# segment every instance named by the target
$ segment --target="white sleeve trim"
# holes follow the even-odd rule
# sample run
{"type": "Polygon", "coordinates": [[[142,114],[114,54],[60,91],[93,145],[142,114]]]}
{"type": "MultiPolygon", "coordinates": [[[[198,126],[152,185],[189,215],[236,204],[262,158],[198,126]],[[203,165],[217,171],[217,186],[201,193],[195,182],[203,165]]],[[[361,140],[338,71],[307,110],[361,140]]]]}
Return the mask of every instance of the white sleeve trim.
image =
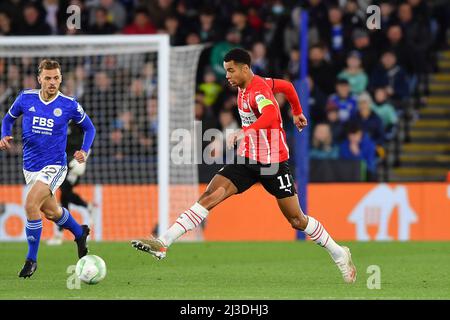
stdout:
{"type": "Polygon", "coordinates": [[[9,109],[8,113],[10,116],[16,119],[18,118],[18,116],[14,116],[9,109]]]}
{"type": "Polygon", "coordinates": [[[76,123],[79,124],[84,121],[85,117],[86,119],[86,114],[85,112],[82,118],[79,122],[76,123]]]}

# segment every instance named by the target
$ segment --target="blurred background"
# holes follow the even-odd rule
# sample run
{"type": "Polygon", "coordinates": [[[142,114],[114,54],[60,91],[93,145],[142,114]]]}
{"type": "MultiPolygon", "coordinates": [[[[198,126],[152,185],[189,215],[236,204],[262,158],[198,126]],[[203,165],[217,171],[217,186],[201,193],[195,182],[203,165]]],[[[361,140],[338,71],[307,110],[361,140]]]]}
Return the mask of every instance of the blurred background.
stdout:
{"type": "MultiPolygon", "coordinates": [[[[390,239],[389,233],[395,232],[394,238],[410,239],[410,234],[400,227],[416,222],[424,215],[435,221],[428,211],[448,211],[450,172],[450,58],[449,38],[450,2],[443,0],[379,0],[314,0],[292,1],[232,0],[226,1],[178,0],[43,0],[39,1],[1,0],[0,5],[0,39],[15,36],[168,34],[172,47],[205,44],[197,68],[195,90],[195,119],[201,122],[203,132],[211,128],[223,130],[241,127],[236,104],[236,90],[227,85],[222,63],[225,53],[235,47],[245,48],[252,54],[252,71],[259,76],[288,79],[297,85],[300,79],[302,58],[306,58],[308,67],[306,80],[309,88],[308,102],[309,120],[309,208],[326,223],[330,220],[337,222],[328,224],[337,239],[390,239]],[[357,224],[381,226],[384,212],[397,213],[399,218],[384,231],[362,232],[357,224]],[[72,4],[81,8],[81,29],[68,31],[66,8],[72,4]],[[380,8],[380,29],[368,30],[366,8],[373,3],[380,8]],[[308,35],[307,57],[303,57],[300,49],[301,13],[307,11],[309,16],[308,28],[302,32],[308,35]],[[326,205],[321,200],[327,197],[335,200],[326,205]],[[371,202],[361,209],[357,206],[367,200],[371,202]],[[336,213],[335,203],[341,203],[341,210],[336,213]]],[[[99,134],[93,150],[93,162],[103,157],[119,162],[141,154],[155,156],[157,124],[156,66],[151,56],[138,64],[131,63],[120,77],[112,77],[108,72],[116,69],[121,59],[63,61],[63,93],[77,96],[93,119],[99,134]],[[124,78],[127,88],[123,98],[127,105],[119,105],[112,91],[124,78]],[[140,118],[129,111],[142,105],[146,115],[140,118]],[[102,64],[102,70],[94,69],[94,64],[102,64]],[[104,115],[94,110],[111,110],[104,115]]],[[[9,60],[0,58],[0,117],[5,113],[21,89],[36,87],[35,66],[39,58],[9,60]]],[[[281,220],[274,224],[272,218],[266,220],[263,234],[229,233],[222,230],[232,226],[230,214],[218,214],[205,229],[206,239],[296,239],[294,231],[288,230],[281,220]]],[[[132,177],[118,175],[116,171],[104,170],[104,175],[96,175],[89,169],[82,183],[156,183],[155,177],[145,182],[137,170],[132,177]]],[[[296,138],[290,106],[282,95],[277,95],[291,152],[291,164],[294,172],[296,165],[296,138]]],[[[199,184],[206,184],[222,165],[198,164],[199,184]]],[[[440,238],[450,239],[448,232],[429,234],[418,228],[410,233],[419,239],[440,238]]],[[[17,143],[17,149],[6,156],[0,157],[1,161],[20,161],[22,147],[17,143]]],[[[16,169],[16,175],[1,183],[22,183],[21,171],[16,169]]],[[[248,194],[248,199],[258,200],[263,189],[256,188],[248,194]]],[[[223,141],[203,142],[202,149],[214,144],[223,145],[223,141]]],[[[229,212],[237,202],[216,209],[229,212]]],[[[225,155],[219,151],[212,154],[217,159],[223,159],[225,155]]],[[[242,222],[242,230],[251,222],[242,222]]],[[[299,96],[304,95],[296,85],[299,96]]]]}

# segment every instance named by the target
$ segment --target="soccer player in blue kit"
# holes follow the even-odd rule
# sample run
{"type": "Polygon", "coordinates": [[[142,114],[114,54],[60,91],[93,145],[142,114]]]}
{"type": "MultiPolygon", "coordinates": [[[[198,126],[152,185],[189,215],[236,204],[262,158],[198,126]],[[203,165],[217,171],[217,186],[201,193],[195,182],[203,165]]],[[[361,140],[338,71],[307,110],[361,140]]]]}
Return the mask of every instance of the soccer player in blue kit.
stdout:
{"type": "Polygon", "coordinates": [[[79,163],[84,163],[95,136],[95,129],[90,119],[76,99],[62,94],[59,90],[62,81],[61,68],[57,61],[45,59],[39,64],[38,73],[38,82],[42,88],[22,91],[17,98],[2,121],[0,146],[0,150],[5,150],[11,148],[13,122],[23,114],[22,124],[23,154],[23,171],[26,183],[30,188],[25,201],[25,209],[27,217],[26,234],[28,245],[28,252],[25,263],[18,276],[24,278],[31,277],[37,268],[37,256],[42,229],[42,221],[41,212],[48,219],[73,233],[78,249],[78,258],[84,257],[88,252],[86,241],[90,231],[89,226],[78,224],[68,210],[59,206],[55,197],[55,192],[63,182],[67,173],[66,145],[68,124],[72,120],[84,130],[84,139],[80,150],[75,152],[74,157],[79,163]]]}

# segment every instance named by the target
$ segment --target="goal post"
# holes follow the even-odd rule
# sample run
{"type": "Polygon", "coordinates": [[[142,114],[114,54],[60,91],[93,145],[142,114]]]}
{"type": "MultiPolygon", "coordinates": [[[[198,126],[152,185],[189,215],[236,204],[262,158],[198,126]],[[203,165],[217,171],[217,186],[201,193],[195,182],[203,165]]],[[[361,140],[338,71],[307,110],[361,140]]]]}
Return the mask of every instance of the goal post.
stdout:
{"type": "MultiPolygon", "coordinates": [[[[183,164],[181,168],[173,164],[170,159],[171,133],[174,129],[181,128],[194,132],[194,105],[196,69],[203,46],[170,47],[169,35],[153,35],[60,36],[6,37],[0,38],[0,120],[4,115],[21,89],[36,88],[37,65],[42,58],[56,59],[61,63],[63,80],[61,92],[68,96],[75,96],[92,119],[97,130],[97,135],[85,174],[76,190],[90,202],[95,204],[94,218],[89,219],[95,224],[92,238],[98,240],[126,240],[138,237],[148,237],[152,232],[163,233],[182,211],[191,206],[198,196],[198,171],[196,163],[183,164]]],[[[21,118],[15,124],[14,135],[17,148],[11,152],[0,154],[0,240],[25,240],[24,232],[20,232],[20,224],[25,222],[24,211],[16,209],[23,206],[23,180],[21,166],[21,118]]],[[[74,205],[73,210],[79,211],[78,217],[86,223],[89,215],[83,208],[74,205]]],[[[201,239],[201,235],[194,233],[183,238],[192,240],[201,239]]],[[[50,237],[53,231],[44,230],[43,238],[50,237]]]]}

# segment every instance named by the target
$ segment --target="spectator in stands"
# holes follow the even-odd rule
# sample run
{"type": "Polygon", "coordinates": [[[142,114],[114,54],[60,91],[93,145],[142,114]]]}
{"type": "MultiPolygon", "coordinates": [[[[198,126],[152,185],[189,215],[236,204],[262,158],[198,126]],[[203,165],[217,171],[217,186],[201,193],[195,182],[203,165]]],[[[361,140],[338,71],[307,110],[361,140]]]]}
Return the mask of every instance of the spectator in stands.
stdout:
{"type": "MultiPolygon", "coordinates": [[[[429,57],[429,50],[432,43],[432,38],[430,35],[431,31],[430,29],[429,20],[418,19],[414,19],[412,7],[409,3],[402,3],[398,8],[398,19],[406,41],[413,50],[414,65],[416,66],[416,71],[418,78],[418,88],[422,90],[425,95],[429,94],[428,72],[430,71],[429,67],[430,65],[427,61],[429,57]]],[[[417,95],[422,94],[417,91],[417,95]]]]}
{"type": "Polygon", "coordinates": [[[342,123],[348,121],[351,117],[355,115],[357,111],[357,101],[355,96],[351,92],[350,86],[348,80],[344,79],[338,79],[336,85],[336,92],[328,98],[338,106],[339,114],[339,119],[342,123]]]}
{"type": "MultiPolygon", "coordinates": [[[[298,50],[299,46],[299,36],[301,13],[301,7],[296,7],[291,11],[291,16],[288,24],[284,28],[284,51],[286,55],[290,55],[292,50],[298,50]]],[[[310,25],[308,28],[308,46],[310,47],[313,45],[318,43],[320,38],[318,28],[314,25],[310,25]]]]}
{"type": "Polygon", "coordinates": [[[447,38],[448,30],[450,30],[450,21],[448,18],[450,15],[450,3],[445,0],[434,2],[434,6],[432,12],[432,19],[433,23],[437,28],[433,34],[435,35],[434,39],[433,50],[445,50],[449,48],[449,46],[447,38]]]}
{"type": "Polygon", "coordinates": [[[373,105],[372,99],[368,93],[364,92],[358,98],[358,112],[350,120],[359,124],[363,130],[377,145],[382,146],[384,143],[384,129],[382,120],[378,117],[376,113],[372,112],[373,105]]]}
{"type": "Polygon", "coordinates": [[[342,71],[338,74],[338,78],[343,79],[347,79],[350,85],[351,91],[354,94],[358,95],[367,89],[368,81],[368,77],[363,68],[362,67],[361,54],[357,51],[351,51],[347,58],[347,67],[342,71]]]}
{"type": "Polygon", "coordinates": [[[300,78],[300,53],[298,49],[297,48],[293,48],[290,52],[289,56],[289,60],[287,68],[287,70],[289,78],[292,82],[300,78]]]}
{"type": "Polygon", "coordinates": [[[330,126],[332,134],[333,140],[334,142],[339,143],[343,140],[344,136],[344,123],[340,121],[339,116],[339,107],[332,101],[328,101],[327,105],[326,106],[326,121],[330,126]]]}
{"type": "Polygon", "coordinates": [[[358,123],[350,122],[347,126],[346,130],[347,136],[345,140],[340,144],[340,158],[346,160],[360,160],[365,162],[367,168],[368,178],[369,181],[376,181],[376,172],[377,168],[376,163],[376,151],[374,142],[370,139],[368,135],[364,133],[362,129],[358,123]]]}
{"type": "Polygon", "coordinates": [[[146,98],[147,97],[151,97],[157,94],[157,78],[155,72],[155,66],[153,62],[147,62],[144,66],[142,70],[142,74],[141,75],[143,80],[145,91],[146,98]]]}
{"type": "Polygon", "coordinates": [[[20,65],[20,70],[22,74],[34,74],[35,72],[35,64],[33,60],[33,58],[24,56],[22,57],[21,57],[19,65],[20,65]]]}
{"type": "Polygon", "coordinates": [[[7,75],[6,77],[7,71],[7,59],[2,57],[1,59],[0,57],[0,84],[4,85],[2,87],[4,90],[5,88],[5,86],[4,86],[7,80],[7,75]]]}
{"type": "Polygon", "coordinates": [[[394,106],[389,103],[388,99],[388,95],[385,88],[380,87],[375,90],[374,97],[374,102],[372,105],[372,110],[382,121],[384,129],[386,140],[391,140],[396,131],[396,126],[398,122],[398,116],[394,106]]]}
{"type": "Polygon", "coordinates": [[[202,132],[203,132],[211,128],[218,128],[218,121],[211,108],[207,108],[203,103],[203,98],[201,93],[197,93],[196,95],[195,108],[195,118],[197,121],[201,121],[202,127],[202,132]]]}
{"type": "Polygon", "coordinates": [[[100,34],[98,35],[111,34],[116,33],[118,30],[115,24],[109,22],[107,16],[108,13],[106,9],[102,7],[99,7],[95,9],[95,20],[93,24],[89,26],[88,31],[87,33],[92,34],[100,34]]]}
{"type": "Polygon", "coordinates": [[[199,84],[198,89],[199,91],[204,93],[204,103],[205,107],[209,108],[210,107],[214,104],[216,103],[218,97],[222,90],[222,86],[218,83],[216,77],[214,73],[211,69],[206,69],[204,76],[204,80],[203,83],[199,84]]]}
{"type": "Polygon", "coordinates": [[[31,74],[25,74],[27,75],[23,75],[22,88],[26,89],[31,88],[29,89],[33,89],[37,88],[37,84],[35,75],[31,74]]]}
{"type": "Polygon", "coordinates": [[[227,52],[233,48],[238,46],[241,41],[240,33],[234,29],[229,29],[226,35],[225,41],[217,42],[213,47],[211,51],[210,58],[210,64],[213,70],[216,75],[217,79],[223,83],[225,82],[225,71],[223,67],[223,60],[227,52]]]}
{"type": "Polygon", "coordinates": [[[65,73],[64,80],[62,84],[62,92],[69,96],[76,97],[77,101],[82,101],[84,92],[84,89],[77,80],[74,71],[65,73]]]}
{"type": "Polygon", "coordinates": [[[247,17],[249,26],[257,33],[261,32],[264,24],[263,19],[256,8],[252,6],[248,8],[248,12],[247,17]]]}
{"type": "Polygon", "coordinates": [[[191,32],[187,34],[185,38],[185,45],[197,45],[201,43],[201,40],[198,34],[194,32],[191,32]]]}
{"type": "Polygon", "coordinates": [[[95,18],[95,12],[97,7],[102,7],[106,9],[109,22],[113,23],[117,28],[117,29],[121,30],[125,27],[127,15],[124,7],[120,1],[114,0],[95,0],[91,3],[92,7],[90,13],[90,25],[94,24],[95,18]]]}
{"type": "Polygon", "coordinates": [[[315,45],[310,48],[309,53],[309,73],[314,82],[325,94],[329,95],[334,91],[336,74],[335,69],[325,58],[325,50],[324,46],[320,45],[315,45]]]}
{"type": "Polygon", "coordinates": [[[152,152],[156,146],[157,137],[158,131],[158,100],[154,97],[150,97],[152,98],[146,100],[145,117],[140,116],[138,120],[139,132],[139,142],[140,146],[147,154],[152,152]]]}
{"type": "Polygon", "coordinates": [[[370,37],[367,31],[363,29],[355,29],[352,34],[352,38],[353,50],[355,50],[361,54],[362,66],[366,72],[370,72],[374,67],[377,63],[378,58],[377,55],[377,51],[374,47],[371,42],[370,37]]]}
{"type": "Polygon", "coordinates": [[[321,39],[325,39],[324,40],[327,46],[330,49],[331,59],[335,65],[338,69],[342,68],[343,64],[344,64],[346,48],[348,47],[349,33],[349,29],[344,25],[342,20],[343,16],[342,10],[337,6],[331,6],[328,10],[328,24],[319,29],[321,35],[321,39]]]}
{"type": "Polygon", "coordinates": [[[232,13],[231,22],[232,26],[236,31],[240,33],[241,42],[240,42],[243,47],[250,50],[252,44],[259,38],[258,36],[251,27],[248,23],[247,15],[243,10],[238,10],[232,13]]]}
{"type": "Polygon", "coordinates": [[[267,50],[267,57],[270,62],[271,68],[271,76],[279,78],[283,77],[282,70],[281,72],[282,66],[284,67],[286,63],[286,59],[282,53],[282,49],[284,45],[283,40],[284,23],[286,19],[283,15],[274,14],[271,12],[264,20],[263,29],[254,39],[254,41],[262,41],[265,43],[267,50]]]}
{"type": "Polygon", "coordinates": [[[0,12],[6,13],[7,18],[8,16],[11,22],[11,29],[15,31],[19,30],[19,29],[23,24],[23,12],[25,3],[24,1],[10,0],[4,0],[0,1],[0,12]]]}
{"type": "Polygon", "coordinates": [[[9,17],[6,13],[2,12],[0,12],[0,36],[9,36],[14,34],[12,28],[11,21],[9,17]]]}
{"type": "Polygon", "coordinates": [[[197,33],[199,36],[202,43],[212,42],[219,40],[220,36],[220,29],[216,22],[216,18],[215,14],[213,10],[208,8],[204,8],[200,13],[199,18],[199,22],[197,28],[197,33]]]}
{"type": "Polygon", "coordinates": [[[406,73],[402,67],[398,65],[396,56],[393,51],[387,51],[381,55],[381,63],[372,72],[370,81],[372,90],[379,87],[385,87],[389,96],[389,97],[397,108],[401,108],[401,106],[409,96],[409,90],[408,79],[406,73]]]}
{"type": "Polygon", "coordinates": [[[386,30],[388,26],[392,24],[395,20],[395,7],[392,1],[390,0],[382,0],[379,5],[380,7],[381,18],[381,22],[380,24],[381,30],[386,30]]]}
{"type": "MultiPolygon", "coordinates": [[[[191,6],[194,4],[190,2],[190,9],[188,5],[187,7],[187,2],[185,0],[181,1],[177,1],[174,3],[175,9],[175,13],[168,16],[173,16],[177,17],[179,24],[179,28],[184,35],[195,28],[195,24],[198,14],[198,9],[191,6]]],[[[196,1],[198,0],[193,0],[196,1]]]]}
{"type": "Polygon", "coordinates": [[[318,28],[327,24],[328,22],[328,16],[327,7],[324,1],[320,0],[308,0],[305,6],[305,9],[308,9],[310,22],[311,24],[312,25],[318,28]]]}
{"type": "Polygon", "coordinates": [[[180,23],[178,18],[174,15],[169,15],[166,19],[164,25],[164,30],[170,37],[170,45],[175,46],[179,46],[184,44],[184,36],[183,32],[180,27],[180,23]]]}
{"type": "MultiPolygon", "coordinates": [[[[385,39],[385,33],[387,29],[391,24],[395,22],[395,7],[393,1],[389,0],[380,0],[379,4],[381,16],[380,23],[380,29],[369,30],[370,34],[372,48],[378,52],[378,48],[384,47],[385,39]]],[[[370,70],[366,70],[369,72],[370,70]]]]}
{"type": "Polygon", "coordinates": [[[51,34],[55,35],[59,33],[59,25],[63,23],[59,23],[63,21],[62,12],[62,11],[60,7],[60,1],[56,0],[44,0],[42,1],[42,5],[45,14],[44,17],[45,22],[48,24],[51,30],[51,34]]]}
{"type": "Polygon", "coordinates": [[[347,0],[344,6],[344,11],[343,22],[345,26],[347,26],[348,29],[353,31],[357,29],[365,28],[366,27],[365,18],[366,17],[363,11],[359,9],[359,5],[357,0],[347,0]]]}
{"type": "Polygon", "coordinates": [[[314,128],[314,130],[311,144],[311,148],[309,154],[310,159],[316,159],[320,160],[329,159],[337,159],[339,156],[339,150],[338,146],[333,143],[333,139],[331,131],[330,125],[326,123],[318,123],[314,128]]]}
{"type": "Polygon", "coordinates": [[[46,23],[36,5],[32,3],[28,3],[24,6],[23,13],[23,18],[24,22],[20,27],[18,33],[20,35],[51,35],[51,30],[50,26],[46,23]]]}
{"type": "Polygon", "coordinates": [[[136,118],[134,114],[130,111],[124,108],[119,112],[118,116],[114,121],[112,125],[112,130],[110,133],[110,147],[108,151],[113,152],[112,156],[114,160],[118,161],[123,160],[126,156],[144,154],[140,148],[140,142],[139,130],[136,123],[136,118]]]}
{"type": "Polygon", "coordinates": [[[170,15],[175,15],[176,13],[175,5],[173,0],[139,0],[139,4],[146,6],[148,13],[149,11],[150,19],[157,29],[164,29],[164,25],[166,18],[170,15]]]}
{"type": "Polygon", "coordinates": [[[227,155],[226,140],[229,134],[238,129],[239,125],[235,119],[231,110],[221,110],[219,114],[219,128],[222,132],[222,140],[216,139],[212,141],[210,146],[212,151],[211,154],[212,158],[221,163],[225,162],[225,160],[232,161],[234,157],[234,153],[228,151],[228,157],[226,160],[225,158],[227,155]]]}
{"type": "Polygon", "coordinates": [[[150,20],[149,15],[146,9],[142,8],[138,8],[136,11],[134,18],[132,23],[125,27],[123,31],[124,34],[155,34],[157,31],[155,27],[150,20]]]}
{"type": "MultiPolygon", "coordinates": [[[[213,128],[218,128],[219,124],[217,118],[214,114],[212,108],[206,108],[203,102],[203,93],[197,92],[195,102],[195,110],[194,108],[195,116],[195,120],[200,122],[202,133],[202,137],[206,131],[213,128]]],[[[201,142],[201,146],[197,146],[202,150],[210,144],[210,141],[205,141],[205,139],[197,139],[198,142],[201,142]]]]}
{"type": "Polygon", "coordinates": [[[415,72],[414,59],[413,54],[413,50],[409,44],[405,40],[403,34],[402,28],[397,24],[392,24],[387,30],[386,36],[387,40],[384,45],[385,51],[393,51],[397,57],[398,63],[407,73],[408,75],[412,76],[415,72]]]}
{"type": "Polygon", "coordinates": [[[139,78],[134,78],[131,82],[129,89],[127,91],[126,95],[124,108],[127,112],[131,112],[134,119],[139,119],[140,115],[140,111],[145,109],[146,103],[146,94],[143,80],[139,78]]]}
{"type": "Polygon", "coordinates": [[[327,96],[322,92],[320,88],[316,85],[310,76],[308,75],[307,80],[309,91],[309,98],[310,120],[312,124],[321,122],[326,121],[327,116],[326,111],[327,96]]]}
{"type": "Polygon", "coordinates": [[[79,101],[83,98],[79,96],[78,96],[76,92],[77,89],[76,84],[75,77],[73,73],[65,73],[64,80],[64,82],[62,84],[62,89],[61,91],[65,93],[65,94],[69,96],[73,96],[77,97],[78,102],[79,101]]]}
{"type": "Polygon", "coordinates": [[[420,0],[407,0],[407,2],[410,6],[411,7],[414,19],[415,20],[422,23],[429,23],[430,19],[430,11],[426,1],[420,0]]]}
{"type": "Polygon", "coordinates": [[[88,90],[83,98],[82,104],[87,107],[96,109],[91,118],[98,128],[96,139],[99,142],[94,145],[98,147],[103,144],[107,144],[109,140],[108,133],[117,116],[116,114],[117,108],[115,94],[113,90],[112,80],[106,72],[101,71],[95,73],[92,84],[88,86],[88,90]]]}
{"type": "MultiPolygon", "coordinates": [[[[21,87],[20,70],[18,66],[14,64],[11,64],[7,66],[7,78],[6,82],[7,86],[6,92],[9,92],[10,96],[12,97],[16,95],[18,91],[22,89],[21,87]]],[[[12,100],[11,103],[13,102],[12,100]]]]}
{"type": "Polygon", "coordinates": [[[252,47],[251,55],[252,57],[252,64],[251,68],[253,72],[257,75],[264,77],[269,77],[271,74],[269,64],[269,62],[266,56],[266,47],[264,43],[262,42],[255,42],[252,47]]]}

